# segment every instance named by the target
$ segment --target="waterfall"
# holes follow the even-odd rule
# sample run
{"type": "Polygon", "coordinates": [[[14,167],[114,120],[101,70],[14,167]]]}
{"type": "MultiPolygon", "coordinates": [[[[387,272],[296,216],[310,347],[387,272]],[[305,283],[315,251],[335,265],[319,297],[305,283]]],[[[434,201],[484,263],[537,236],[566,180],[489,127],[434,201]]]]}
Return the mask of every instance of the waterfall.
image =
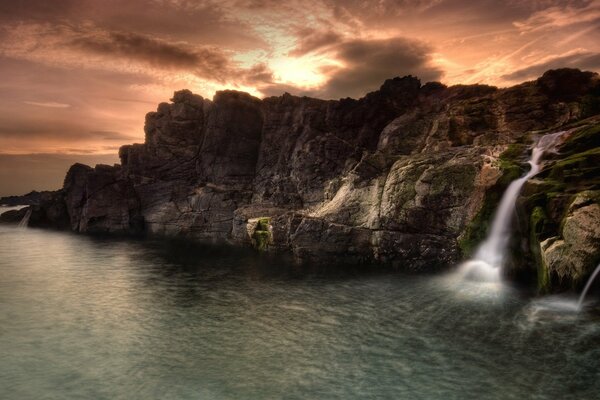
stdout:
{"type": "Polygon", "coordinates": [[[29,220],[31,216],[32,210],[31,212],[31,207],[29,207],[26,212],[24,216],[18,225],[20,228],[24,228],[28,226],[29,220]]]}
{"type": "Polygon", "coordinates": [[[510,184],[503,195],[499,206],[495,214],[490,231],[485,241],[481,244],[472,260],[465,262],[461,269],[461,273],[467,277],[487,281],[499,281],[501,271],[510,237],[510,225],[515,210],[516,200],[524,184],[532,177],[540,172],[542,156],[547,152],[554,151],[559,139],[566,132],[555,132],[541,137],[533,148],[529,162],[530,170],[523,176],[510,184]]]}
{"type": "Polygon", "coordinates": [[[586,295],[588,291],[596,277],[600,272],[600,264],[599,264],[594,271],[588,280],[581,294],[577,304],[577,311],[581,310],[582,305],[586,295]]]}

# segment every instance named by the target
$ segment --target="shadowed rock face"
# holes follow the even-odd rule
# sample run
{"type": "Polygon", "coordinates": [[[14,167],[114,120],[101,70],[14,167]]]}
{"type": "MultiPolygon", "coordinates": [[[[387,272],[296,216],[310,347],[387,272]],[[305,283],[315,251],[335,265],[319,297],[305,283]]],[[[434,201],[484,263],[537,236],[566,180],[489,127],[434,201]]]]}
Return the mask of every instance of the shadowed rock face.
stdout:
{"type": "Polygon", "coordinates": [[[36,191],[32,191],[24,195],[18,196],[8,196],[0,198],[0,205],[9,206],[33,205],[37,205],[42,201],[43,197],[49,193],[48,191],[44,191],[40,192],[36,191]]]}
{"type": "Polygon", "coordinates": [[[145,118],[146,143],[123,146],[120,151],[121,166],[99,166],[92,168],[77,164],[70,169],[56,202],[63,202],[71,229],[81,232],[141,232],[181,236],[204,241],[252,245],[257,218],[269,218],[267,250],[293,252],[299,259],[326,262],[376,262],[414,269],[430,269],[453,264],[464,256],[460,245],[471,225],[490,201],[489,190],[501,190],[507,166],[499,157],[511,142],[531,143],[531,131],[555,131],[566,125],[599,113],[600,80],[597,74],[567,69],[547,72],[541,79],[503,90],[483,85],[447,87],[438,83],[422,84],[412,76],[387,80],[380,89],[358,100],[327,101],[286,94],[261,100],[237,91],[221,91],[210,101],[185,90],[176,92],[170,103],[162,103],[145,118]]]}

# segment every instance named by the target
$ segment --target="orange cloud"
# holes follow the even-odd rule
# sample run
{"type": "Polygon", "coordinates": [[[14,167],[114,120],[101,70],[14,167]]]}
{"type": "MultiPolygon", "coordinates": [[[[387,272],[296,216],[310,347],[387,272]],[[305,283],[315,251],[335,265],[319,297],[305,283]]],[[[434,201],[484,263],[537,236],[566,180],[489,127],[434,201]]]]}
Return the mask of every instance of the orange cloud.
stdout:
{"type": "Polygon", "coordinates": [[[0,2],[0,73],[4,80],[0,90],[0,150],[5,153],[54,152],[101,153],[125,143],[143,140],[143,114],[154,109],[156,104],[169,98],[174,90],[187,88],[208,98],[218,89],[233,88],[261,96],[278,95],[284,92],[330,98],[359,97],[377,88],[387,78],[411,74],[426,80],[441,80],[448,84],[476,82],[502,86],[535,77],[548,68],[568,66],[600,71],[598,34],[600,0],[497,1],[493,0],[291,0],[284,2],[272,0],[160,0],[76,0],[0,2]]]}

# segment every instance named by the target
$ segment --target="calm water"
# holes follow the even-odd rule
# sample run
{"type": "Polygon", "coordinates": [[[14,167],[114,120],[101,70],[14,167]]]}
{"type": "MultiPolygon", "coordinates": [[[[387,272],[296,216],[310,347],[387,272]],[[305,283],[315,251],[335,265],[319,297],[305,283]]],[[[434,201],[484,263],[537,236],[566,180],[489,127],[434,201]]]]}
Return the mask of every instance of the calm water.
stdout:
{"type": "Polygon", "coordinates": [[[284,262],[244,253],[146,241],[112,240],[39,230],[0,227],[0,399],[466,399],[600,399],[600,320],[589,311],[577,317],[561,299],[534,300],[494,284],[458,284],[446,276],[420,276],[351,270],[303,271],[284,262]]]}

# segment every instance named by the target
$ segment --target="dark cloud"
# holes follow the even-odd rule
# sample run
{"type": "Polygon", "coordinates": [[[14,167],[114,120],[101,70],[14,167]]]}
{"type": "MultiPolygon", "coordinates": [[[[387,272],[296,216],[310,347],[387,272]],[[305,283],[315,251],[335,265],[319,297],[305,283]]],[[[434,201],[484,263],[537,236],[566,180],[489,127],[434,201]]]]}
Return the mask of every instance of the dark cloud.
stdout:
{"type": "Polygon", "coordinates": [[[253,85],[260,84],[268,83],[272,83],[274,79],[274,74],[272,70],[264,63],[259,63],[247,69],[243,72],[243,80],[245,84],[253,85]]]}
{"type": "Polygon", "coordinates": [[[321,68],[320,72],[328,76],[326,83],[322,87],[315,89],[304,89],[288,83],[279,83],[274,80],[274,73],[264,64],[258,64],[248,70],[244,75],[245,83],[254,86],[266,96],[278,96],[287,91],[295,95],[329,98],[354,97],[359,98],[371,91],[376,90],[382,85],[385,80],[396,76],[415,75],[424,81],[439,80],[443,74],[442,70],[431,65],[431,56],[432,48],[423,42],[399,37],[381,40],[352,40],[342,41],[337,35],[335,39],[329,40],[327,52],[345,66],[341,67],[332,65],[321,68]]]}
{"type": "Polygon", "coordinates": [[[337,59],[343,63],[344,67],[333,71],[331,77],[318,93],[324,97],[330,98],[343,97],[361,97],[367,93],[377,89],[386,79],[397,76],[412,75],[419,77],[423,81],[439,80],[443,74],[442,70],[431,65],[431,56],[432,48],[423,42],[399,37],[382,40],[356,40],[344,42],[335,48],[337,59]]]}
{"type": "Polygon", "coordinates": [[[578,53],[556,57],[544,62],[526,67],[505,75],[501,76],[501,78],[507,81],[513,81],[518,82],[536,78],[543,74],[546,70],[567,67],[580,68],[578,69],[596,71],[600,70],[600,53],[582,52],[584,53],[578,53]]]}
{"type": "Polygon", "coordinates": [[[314,48],[327,46],[326,52],[336,59],[343,67],[333,65],[325,66],[319,71],[329,77],[322,87],[315,89],[304,89],[288,83],[282,83],[274,81],[274,72],[265,64],[258,64],[245,71],[243,75],[244,82],[255,87],[266,96],[276,96],[286,92],[297,95],[330,98],[352,97],[359,98],[371,91],[378,89],[385,80],[396,76],[415,75],[424,81],[439,80],[443,74],[442,70],[431,65],[431,57],[432,47],[420,41],[400,37],[378,40],[349,40],[343,41],[339,35],[328,35],[308,30],[309,34],[306,41],[301,41],[293,52],[302,53],[310,47],[314,48]],[[315,42],[315,38],[327,38],[315,42]]]}
{"type": "Polygon", "coordinates": [[[342,36],[338,33],[330,30],[326,31],[319,31],[307,28],[308,29],[302,29],[297,32],[298,41],[295,48],[288,54],[291,56],[298,57],[327,47],[338,43],[342,41],[342,36]]]}
{"type": "Polygon", "coordinates": [[[75,39],[71,44],[76,47],[87,51],[103,55],[122,57],[143,62],[155,67],[181,69],[192,71],[197,75],[209,79],[222,80],[230,74],[231,67],[229,59],[221,50],[209,48],[193,48],[187,45],[172,43],[159,39],[133,33],[117,32],[112,32],[105,34],[96,34],[75,39]]]}
{"type": "Polygon", "coordinates": [[[60,24],[77,25],[82,21],[93,22],[97,28],[114,31],[132,31],[141,34],[160,36],[171,39],[194,42],[199,40],[206,44],[223,45],[233,48],[268,47],[264,41],[254,33],[252,27],[236,18],[225,9],[222,2],[206,0],[201,2],[182,0],[173,1],[165,0],[158,1],[148,0],[51,0],[14,0],[10,1],[0,1],[0,21],[9,22],[41,22],[51,24],[60,24]]]}

